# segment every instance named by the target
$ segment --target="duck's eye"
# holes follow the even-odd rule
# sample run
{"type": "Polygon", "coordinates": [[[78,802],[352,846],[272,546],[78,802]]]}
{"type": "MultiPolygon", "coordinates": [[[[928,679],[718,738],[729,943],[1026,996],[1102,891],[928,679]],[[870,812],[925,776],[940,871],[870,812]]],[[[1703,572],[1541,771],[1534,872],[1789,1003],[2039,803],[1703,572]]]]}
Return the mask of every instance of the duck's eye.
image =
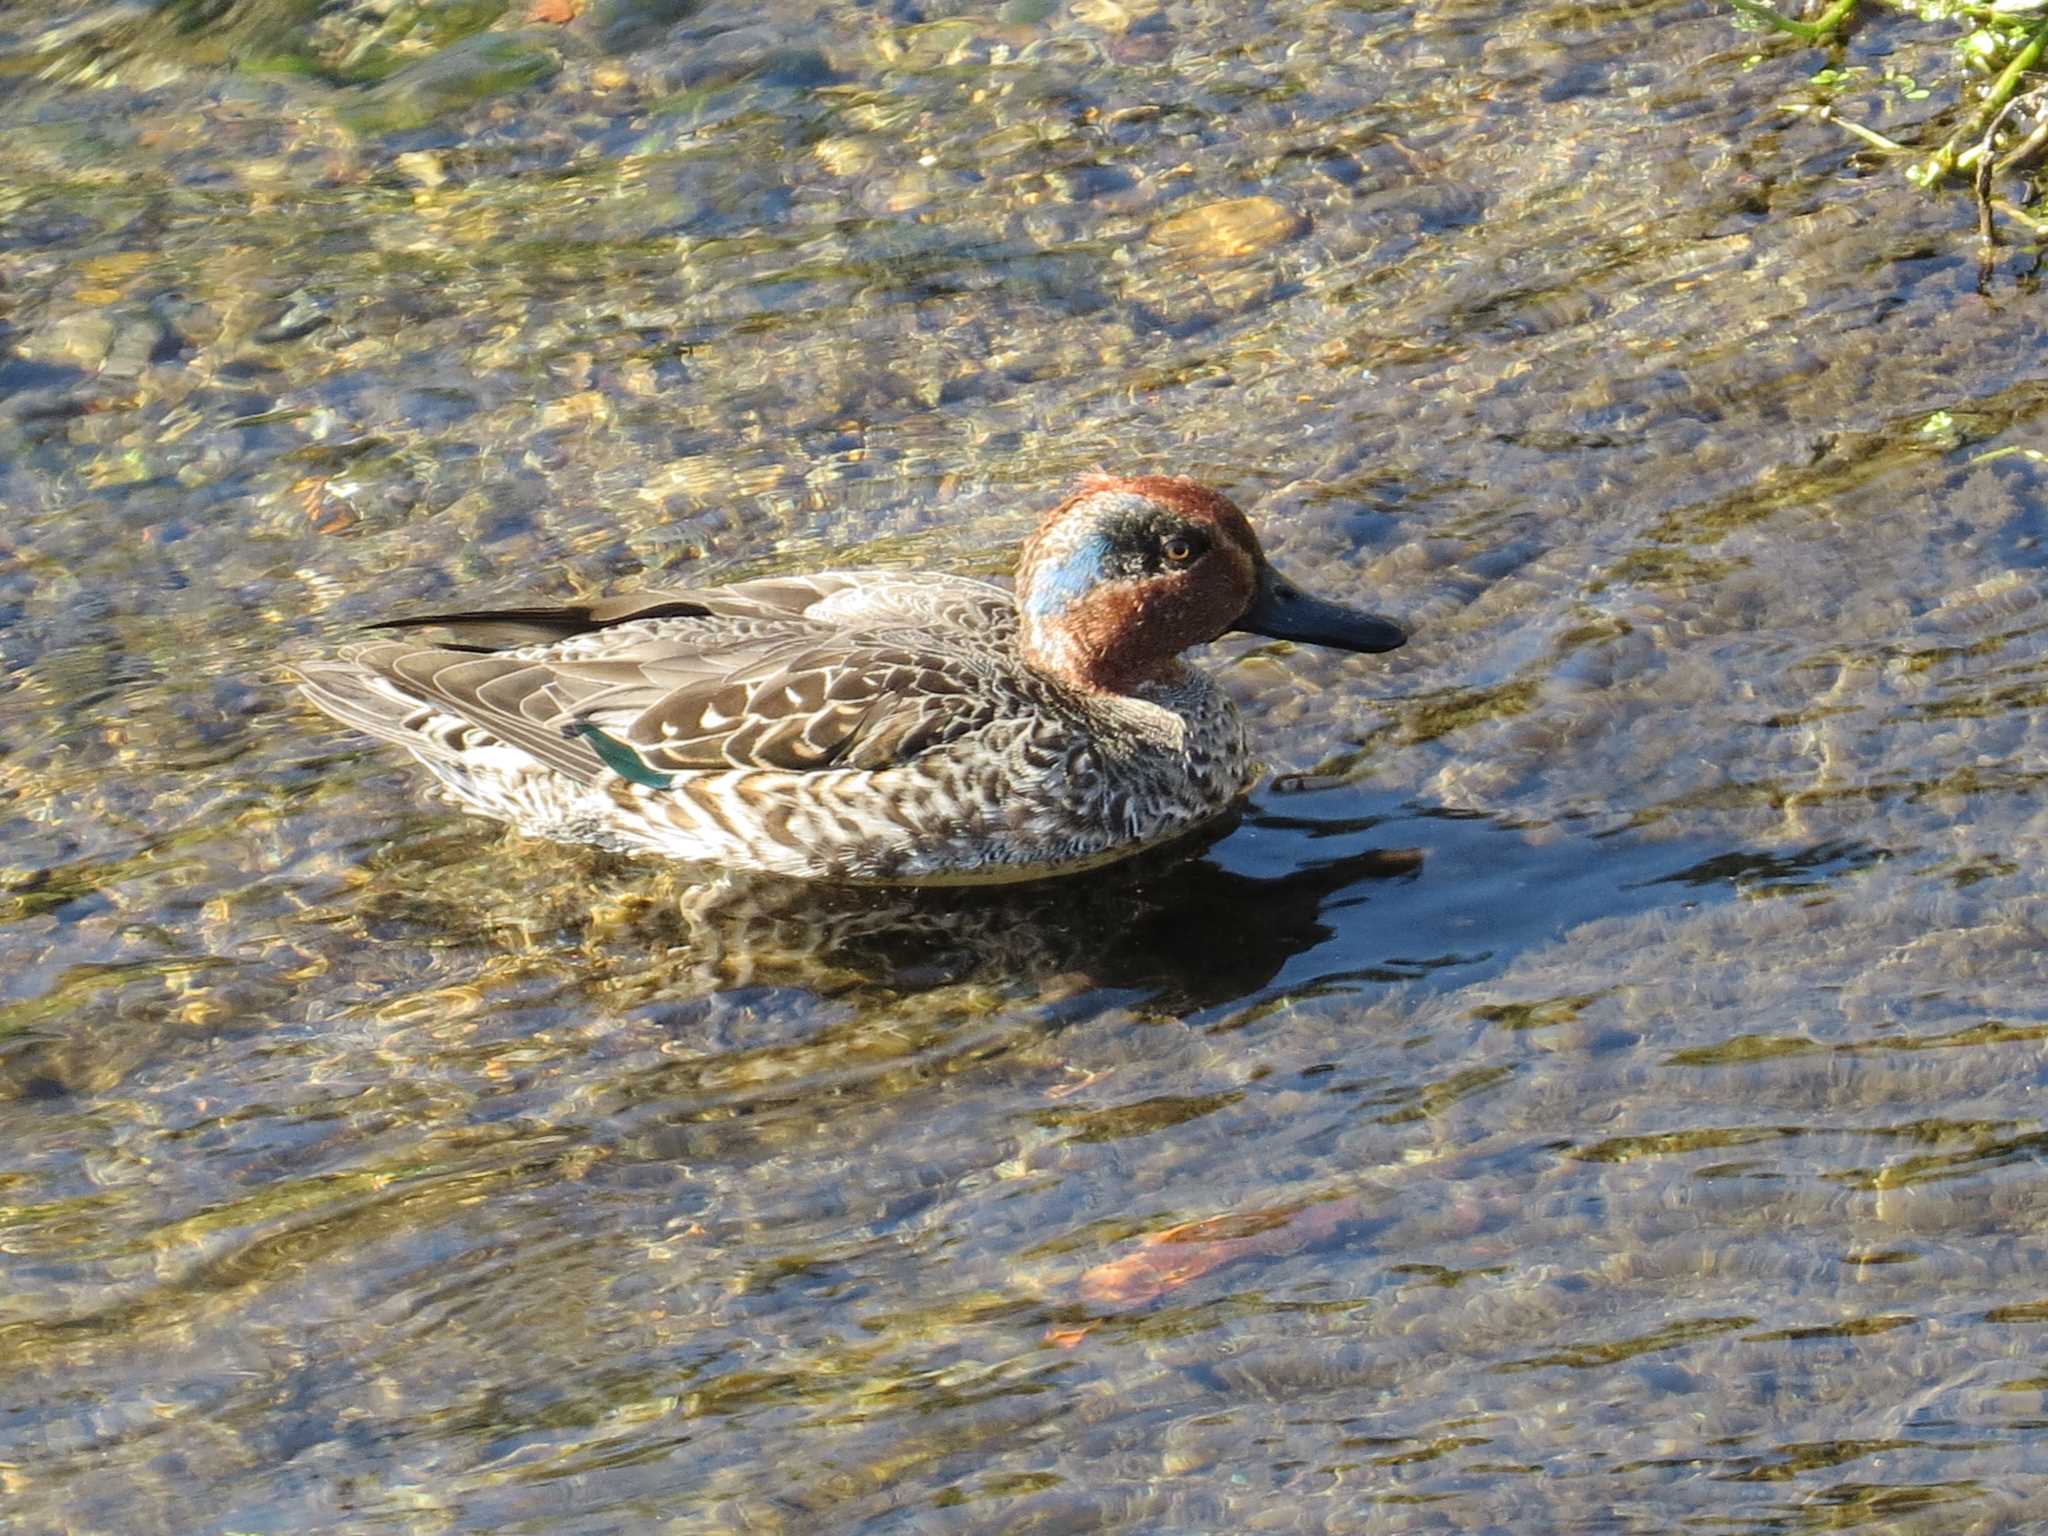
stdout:
{"type": "Polygon", "coordinates": [[[1171,564],[1180,565],[1186,564],[1194,558],[1197,552],[1194,542],[1188,537],[1178,534],[1170,534],[1163,539],[1160,548],[1164,559],[1171,564]]]}

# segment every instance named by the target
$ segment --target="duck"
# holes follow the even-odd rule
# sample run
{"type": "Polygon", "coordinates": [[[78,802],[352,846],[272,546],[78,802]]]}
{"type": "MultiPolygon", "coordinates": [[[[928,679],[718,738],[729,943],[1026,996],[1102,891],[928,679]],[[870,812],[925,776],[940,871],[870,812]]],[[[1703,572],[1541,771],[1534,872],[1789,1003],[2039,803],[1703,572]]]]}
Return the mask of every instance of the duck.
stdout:
{"type": "Polygon", "coordinates": [[[1161,847],[1234,812],[1257,776],[1243,721],[1226,693],[1182,653],[1234,631],[1361,654],[1393,651],[1409,637],[1394,619],[1310,595],[1274,570],[1244,512],[1221,492],[1185,477],[1096,474],[1081,478],[1021,546],[1014,589],[939,571],[848,569],[647,591],[577,603],[428,613],[376,622],[384,634],[293,668],[304,696],[333,719],[409,752],[458,806],[539,837],[771,876],[876,885],[998,884],[1066,875],[1161,847]]]}

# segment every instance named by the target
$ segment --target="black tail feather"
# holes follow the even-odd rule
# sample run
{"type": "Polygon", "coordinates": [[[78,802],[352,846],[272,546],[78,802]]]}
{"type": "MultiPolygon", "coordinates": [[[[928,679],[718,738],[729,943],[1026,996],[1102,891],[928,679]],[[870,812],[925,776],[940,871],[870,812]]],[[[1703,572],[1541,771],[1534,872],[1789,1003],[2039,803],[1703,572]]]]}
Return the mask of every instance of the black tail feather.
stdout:
{"type": "Polygon", "coordinates": [[[549,644],[638,620],[683,617],[705,617],[711,611],[700,603],[684,600],[635,603],[630,600],[615,599],[585,604],[523,607],[407,616],[373,622],[363,627],[378,630],[443,627],[456,638],[446,648],[486,653],[539,644],[549,644]]]}

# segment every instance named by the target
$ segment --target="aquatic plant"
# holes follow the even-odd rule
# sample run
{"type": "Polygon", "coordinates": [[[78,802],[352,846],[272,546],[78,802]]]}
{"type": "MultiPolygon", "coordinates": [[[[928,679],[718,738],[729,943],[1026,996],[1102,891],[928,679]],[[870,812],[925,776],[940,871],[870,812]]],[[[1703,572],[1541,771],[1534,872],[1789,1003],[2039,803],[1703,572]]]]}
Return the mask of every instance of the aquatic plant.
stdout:
{"type": "Polygon", "coordinates": [[[1870,66],[1846,63],[1841,54],[1859,14],[1859,0],[1830,0],[1810,21],[1789,16],[1758,0],[1729,0],[1739,27],[1791,37],[1835,53],[1836,62],[1812,76],[1813,99],[1785,104],[1786,111],[1830,121],[1883,155],[1910,162],[1904,174],[1930,190],[1966,174],[1975,193],[1980,234],[1987,246],[1995,242],[1997,218],[2016,224],[2035,238],[2048,232],[2048,223],[2030,209],[2040,189],[2036,171],[2048,146],[2048,72],[2041,65],[2048,42],[2048,0],[1997,0],[1984,5],[1967,0],[1865,0],[1865,10],[1884,10],[1925,24],[1947,40],[1946,59],[1933,81],[1925,84],[1887,65],[1875,82],[1870,66]],[[1903,136],[1842,115],[1837,102],[1847,91],[1873,82],[1907,103],[1939,99],[1948,104],[1903,136]],[[2016,195],[2001,195],[2002,184],[2016,195]]]}

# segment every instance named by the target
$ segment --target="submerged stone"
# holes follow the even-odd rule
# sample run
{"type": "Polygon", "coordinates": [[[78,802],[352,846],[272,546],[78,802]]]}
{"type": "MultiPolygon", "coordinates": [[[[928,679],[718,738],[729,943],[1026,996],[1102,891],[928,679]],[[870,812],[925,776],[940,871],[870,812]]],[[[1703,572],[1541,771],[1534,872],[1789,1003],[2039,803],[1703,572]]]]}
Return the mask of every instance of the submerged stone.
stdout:
{"type": "Polygon", "coordinates": [[[358,134],[378,134],[413,130],[492,96],[513,92],[552,76],[560,66],[556,52],[530,34],[485,33],[472,36],[395,73],[367,91],[341,113],[344,122],[358,134]]]}
{"type": "Polygon", "coordinates": [[[1168,217],[1152,227],[1148,239],[1189,260],[1204,263],[1227,263],[1253,256],[1292,240],[1307,230],[1309,220],[1276,199],[1265,196],[1253,196],[1205,204],[1168,217]]]}

